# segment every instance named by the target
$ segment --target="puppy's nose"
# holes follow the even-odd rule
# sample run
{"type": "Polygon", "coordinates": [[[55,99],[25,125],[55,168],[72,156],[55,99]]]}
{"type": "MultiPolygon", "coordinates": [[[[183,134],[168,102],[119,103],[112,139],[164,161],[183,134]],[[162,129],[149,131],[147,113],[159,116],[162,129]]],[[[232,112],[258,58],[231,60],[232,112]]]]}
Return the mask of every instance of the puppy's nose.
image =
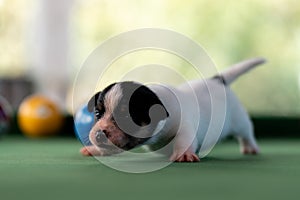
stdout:
{"type": "Polygon", "coordinates": [[[96,142],[100,144],[102,143],[106,143],[107,142],[107,138],[103,131],[97,131],[95,135],[96,142]]]}

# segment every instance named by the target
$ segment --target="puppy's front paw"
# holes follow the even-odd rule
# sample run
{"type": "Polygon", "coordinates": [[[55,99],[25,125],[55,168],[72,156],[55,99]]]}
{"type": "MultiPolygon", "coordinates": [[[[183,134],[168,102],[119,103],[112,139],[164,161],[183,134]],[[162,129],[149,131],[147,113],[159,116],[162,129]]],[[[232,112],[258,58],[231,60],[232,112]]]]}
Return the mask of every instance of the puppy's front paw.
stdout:
{"type": "Polygon", "coordinates": [[[86,147],[82,147],[80,150],[80,153],[85,156],[102,156],[104,155],[102,151],[96,147],[94,146],[84,146],[86,147]]]}
{"type": "Polygon", "coordinates": [[[199,162],[200,160],[198,156],[199,155],[197,155],[193,152],[189,150],[185,151],[184,153],[174,152],[170,158],[170,161],[179,162],[199,162]]]}
{"type": "Polygon", "coordinates": [[[80,153],[85,156],[108,156],[116,154],[120,154],[120,153],[124,152],[124,150],[114,147],[116,148],[110,148],[108,149],[104,148],[100,148],[96,146],[92,145],[93,146],[87,146],[83,147],[80,149],[80,153]]]}

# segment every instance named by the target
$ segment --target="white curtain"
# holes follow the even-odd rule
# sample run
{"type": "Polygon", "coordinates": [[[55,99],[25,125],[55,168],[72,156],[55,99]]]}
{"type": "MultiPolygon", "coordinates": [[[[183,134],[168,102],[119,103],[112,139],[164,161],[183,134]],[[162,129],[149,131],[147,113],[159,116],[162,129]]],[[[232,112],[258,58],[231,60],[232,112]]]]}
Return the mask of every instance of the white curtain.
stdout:
{"type": "Polygon", "coordinates": [[[29,44],[29,63],[32,67],[32,75],[34,78],[37,88],[37,92],[45,95],[52,99],[62,107],[65,108],[67,92],[69,87],[70,77],[70,20],[73,2],[73,0],[38,0],[35,10],[32,16],[33,17],[32,22],[31,38],[29,44]]]}

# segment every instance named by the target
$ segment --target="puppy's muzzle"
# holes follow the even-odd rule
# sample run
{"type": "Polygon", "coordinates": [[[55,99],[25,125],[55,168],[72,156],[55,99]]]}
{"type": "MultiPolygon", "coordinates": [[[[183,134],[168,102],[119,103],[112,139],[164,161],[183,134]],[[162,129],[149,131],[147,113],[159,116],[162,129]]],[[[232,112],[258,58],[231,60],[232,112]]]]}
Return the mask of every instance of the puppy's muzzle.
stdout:
{"type": "Polygon", "coordinates": [[[95,137],[97,143],[100,144],[106,144],[108,139],[107,138],[104,132],[99,130],[99,131],[96,132],[95,137]]]}
{"type": "Polygon", "coordinates": [[[103,131],[100,130],[95,133],[95,140],[97,144],[96,145],[101,148],[103,148],[110,151],[114,152],[115,151],[119,151],[120,149],[112,143],[109,140],[106,135],[104,131],[103,131]]]}

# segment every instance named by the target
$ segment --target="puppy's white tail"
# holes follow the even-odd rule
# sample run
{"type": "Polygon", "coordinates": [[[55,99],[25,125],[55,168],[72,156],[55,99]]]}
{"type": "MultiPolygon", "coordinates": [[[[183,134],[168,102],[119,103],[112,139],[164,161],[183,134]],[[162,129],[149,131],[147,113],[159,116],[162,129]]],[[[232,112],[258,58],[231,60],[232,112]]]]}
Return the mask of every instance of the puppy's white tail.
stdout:
{"type": "Polygon", "coordinates": [[[221,78],[225,85],[229,85],[230,84],[241,75],[245,73],[258,65],[265,63],[267,61],[263,58],[254,58],[252,59],[246,60],[242,62],[236,64],[230,67],[219,74],[218,77],[221,78]]]}

